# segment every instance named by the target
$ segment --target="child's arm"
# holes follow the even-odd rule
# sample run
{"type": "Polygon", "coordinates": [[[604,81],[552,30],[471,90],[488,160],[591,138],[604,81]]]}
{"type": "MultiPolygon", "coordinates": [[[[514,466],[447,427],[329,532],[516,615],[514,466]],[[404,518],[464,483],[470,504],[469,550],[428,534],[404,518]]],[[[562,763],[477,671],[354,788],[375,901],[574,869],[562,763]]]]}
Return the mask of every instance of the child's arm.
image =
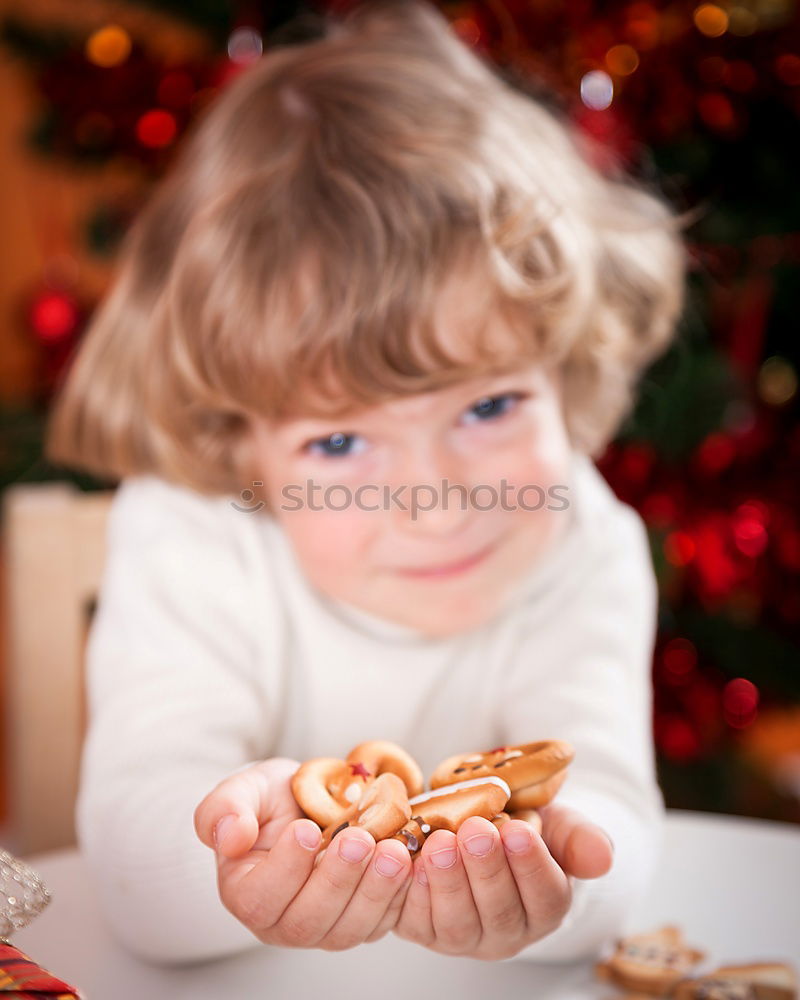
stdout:
{"type": "Polygon", "coordinates": [[[438,951],[484,958],[525,958],[558,961],[590,957],[615,936],[635,900],[646,889],[660,842],[663,802],[655,778],[651,729],[650,669],[657,596],[645,529],[635,512],[619,507],[599,523],[595,546],[579,551],[571,575],[549,581],[529,610],[514,659],[500,685],[498,707],[499,742],[510,745],[541,738],[564,738],[576,747],[576,757],[555,802],[543,811],[543,837],[533,834],[527,852],[514,859],[505,846],[517,820],[495,831],[488,822],[474,817],[454,835],[439,831],[423,847],[428,886],[413,882],[395,932],[438,951]],[[469,857],[465,841],[478,832],[494,838],[492,857],[482,860],[469,857]],[[429,863],[432,852],[457,843],[459,848],[454,867],[439,873],[429,863]],[[611,853],[604,834],[609,836],[615,847],[610,873],[611,853]]]}
{"type": "MultiPolygon", "coordinates": [[[[269,679],[256,676],[255,664],[278,661],[281,622],[270,602],[255,604],[248,565],[259,539],[245,537],[253,522],[243,521],[232,534],[229,521],[203,499],[148,478],[123,483],[111,509],[105,574],[87,650],[90,725],[84,751],[77,815],[78,840],[106,916],[120,942],[145,960],[166,963],[213,958],[257,945],[256,939],[224,908],[217,893],[214,857],[195,835],[192,812],[209,789],[246,762],[268,757],[277,719],[269,679]],[[265,643],[276,654],[267,661],[257,643],[265,643]]],[[[254,518],[231,509],[230,518],[254,518]]]]}
{"type": "Polygon", "coordinates": [[[565,920],[553,934],[521,951],[518,957],[554,961],[591,957],[618,933],[636,901],[646,893],[658,856],[663,832],[664,802],[657,781],[652,730],[652,655],[658,608],[658,593],[646,529],[638,513],[627,507],[617,507],[613,518],[605,513],[597,519],[598,544],[583,555],[571,585],[544,595],[540,614],[531,618],[527,647],[524,636],[498,708],[503,740],[511,744],[535,738],[561,737],[574,745],[577,754],[554,804],[575,809],[609,834],[615,849],[611,872],[596,880],[571,879],[573,900],[565,920]]]}

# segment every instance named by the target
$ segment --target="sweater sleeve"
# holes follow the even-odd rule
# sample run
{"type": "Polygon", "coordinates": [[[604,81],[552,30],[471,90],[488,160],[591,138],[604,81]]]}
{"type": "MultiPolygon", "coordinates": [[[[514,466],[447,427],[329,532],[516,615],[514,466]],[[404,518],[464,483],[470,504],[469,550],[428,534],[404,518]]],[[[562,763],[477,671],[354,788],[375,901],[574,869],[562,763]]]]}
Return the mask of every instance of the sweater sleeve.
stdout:
{"type": "Polygon", "coordinates": [[[652,698],[651,669],[658,600],[657,587],[645,526],[633,508],[615,502],[612,515],[593,528],[594,550],[579,544],[566,580],[552,584],[542,596],[539,613],[529,615],[505,686],[499,726],[503,741],[512,744],[547,738],[565,738],[577,751],[556,801],[579,810],[608,833],[615,845],[613,868],[604,876],[590,881],[570,878],[573,902],[563,922],[553,933],[524,949],[510,960],[564,961],[593,958],[620,933],[626,915],[647,887],[657,859],[663,833],[664,802],[657,782],[652,732],[652,698]]]}
{"type": "MultiPolygon", "coordinates": [[[[267,755],[273,708],[255,676],[255,607],[247,572],[247,556],[221,500],[211,500],[151,477],[134,477],[120,485],[110,513],[104,576],[86,650],[89,725],[84,747],[76,818],[79,844],[108,922],[121,944],[140,958],[161,965],[225,956],[258,943],[256,938],[226,910],[218,897],[214,856],[193,831],[193,811],[202,798],[229,772],[267,755]]],[[[268,634],[275,627],[269,607],[258,608],[258,629],[268,634]]]]}

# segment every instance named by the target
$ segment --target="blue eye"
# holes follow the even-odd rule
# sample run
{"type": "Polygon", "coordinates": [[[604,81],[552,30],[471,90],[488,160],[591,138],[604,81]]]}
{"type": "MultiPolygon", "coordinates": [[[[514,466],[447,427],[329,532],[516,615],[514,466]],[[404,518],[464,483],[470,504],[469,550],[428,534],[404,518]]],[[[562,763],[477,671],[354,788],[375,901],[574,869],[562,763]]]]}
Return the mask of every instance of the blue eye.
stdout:
{"type": "Polygon", "coordinates": [[[314,440],[307,443],[306,448],[313,454],[318,446],[321,454],[326,457],[349,456],[358,452],[361,448],[353,450],[352,443],[361,441],[363,446],[363,440],[357,435],[350,435],[339,432],[335,432],[327,437],[314,440]]]}
{"type": "Polygon", "coordinates": [[[525,396],[520,392],[509,392],[496,396],[488,396],[480,398],[467,412],[467,417],[474,417],[476,421],[467,422],[486,422],[498,418],[511,410],[514,404],[525,396]]]}

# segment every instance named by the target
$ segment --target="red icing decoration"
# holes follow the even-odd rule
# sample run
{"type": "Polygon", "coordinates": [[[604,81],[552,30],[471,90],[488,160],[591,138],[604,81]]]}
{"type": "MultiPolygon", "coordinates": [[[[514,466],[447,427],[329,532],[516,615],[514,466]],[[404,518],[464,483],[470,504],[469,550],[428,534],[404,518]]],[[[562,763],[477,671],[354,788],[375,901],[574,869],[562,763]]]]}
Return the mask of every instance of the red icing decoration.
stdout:
{"type": "Polygon", "coordinates": [[[488,753],[491,754],[503,752],[508,749],[506,746],[500,746],[489,751],[488,753]]]}
{"type": "Polygon", "coordinates": [[[361,776],[365,780],[372,775],[361,762],[349,764],[353,775],[361,776]]]}

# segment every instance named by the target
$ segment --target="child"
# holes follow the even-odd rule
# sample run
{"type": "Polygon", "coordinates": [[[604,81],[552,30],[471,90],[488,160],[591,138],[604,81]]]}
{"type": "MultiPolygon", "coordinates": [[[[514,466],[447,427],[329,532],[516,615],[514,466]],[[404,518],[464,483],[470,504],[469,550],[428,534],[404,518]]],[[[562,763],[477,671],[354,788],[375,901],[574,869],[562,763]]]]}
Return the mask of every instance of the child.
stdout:
{"type": "Polygon", "coordinates": [[[508,85],[459,41],[434,7],[413,1],[368,4],[330,25],[327,36],[270,51],[223,93],[182,149],[179,160],[129,234],[118,280],[96,317],[53,412],[49,457],[122,481],[110,516],[107,565],[87,655],[90,713],[77,816],[79,839],[115,933],[131,950],[153,963],[199,960],[236,952],[256,942],[341,950],[392,932],[436,951],[480,958],[576,959],[590,957],[618,933],[657,859],[663,806],[654,770],[649,674],[658,598],[646,533],[639,515],[617,500],[592,463],[628,413],[638,375],[667,346],[682,305],[685,252],[677,220],[661,200],[622,175],[600,175],[564,120],[508,85]],[[288,778],[311,756],[344,756],[361,740],[388,738],[410,751],[426,774],[451,754],[550,738],[567,739],[577,753],[555,802],[543,810],[542,837],[519,819],[498,828],[480,817],[429,837],[413,865],[401,843],[351,829],[315,863],[319,829],[294,805],[288,778]]]}

